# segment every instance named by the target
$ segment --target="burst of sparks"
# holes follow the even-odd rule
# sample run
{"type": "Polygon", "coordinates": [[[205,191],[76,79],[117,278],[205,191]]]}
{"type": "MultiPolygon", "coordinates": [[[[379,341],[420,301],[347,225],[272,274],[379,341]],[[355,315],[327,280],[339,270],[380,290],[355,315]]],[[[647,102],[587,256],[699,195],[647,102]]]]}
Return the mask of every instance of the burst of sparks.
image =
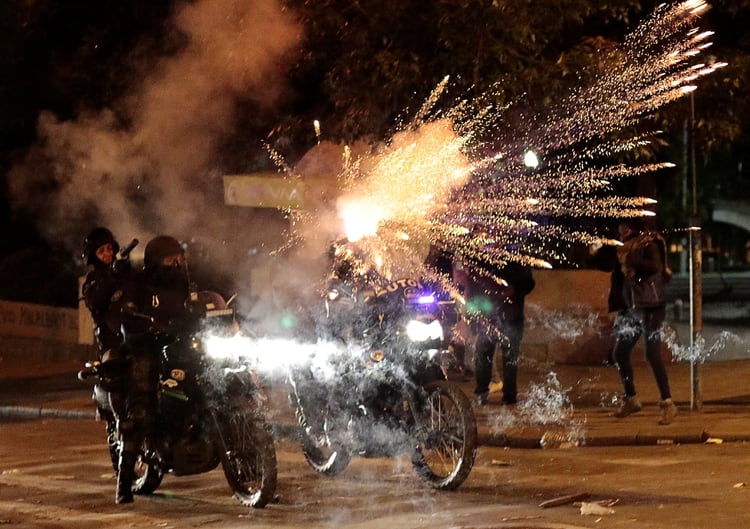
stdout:
{"type": "MultiPolygon", "coordinates": [[[[448,85],[447,76],[423,104],[414,119],[400,128],[379,151],[353,161],[347,148],[337,211],[350,242],[355,242],[362,266],[375,266],[383,276],[434,277],[436,272],[423,264],[431,247],[495,267],[513,261],[536,267],[551,268],[551,261],[565,260],[564,244],[619,244],[598,235],[575,219],[651,216],[652,198],[613,196],[612,182],[674,166],[670,163],[628,164],[608,162],[607,158],[649,143],[650,134],[621,138],[627,129],[658,109],[695,89],[694,81],[726,65],[696,62],[712,33],[689,28],[708,6],[704,0],[688,0],[670,7],[663,4],[614,51],[602,56],[602,70],[556,105],[512,123],[504,122],[507,109],[489,103],[492,93],[472,100],[463,100],[447,111],[433,111],[448,85]]],[[[329,212],[314,212],[312,218],[329,212]]]]}

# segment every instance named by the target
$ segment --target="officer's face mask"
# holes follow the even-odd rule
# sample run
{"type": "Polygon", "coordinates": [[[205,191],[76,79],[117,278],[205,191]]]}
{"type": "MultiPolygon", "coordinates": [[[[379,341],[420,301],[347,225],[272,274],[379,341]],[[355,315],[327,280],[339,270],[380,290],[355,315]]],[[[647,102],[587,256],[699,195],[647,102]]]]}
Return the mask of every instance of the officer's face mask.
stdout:
{"type": "Polygon", "coordinates": [[[187,263],[183,254],[175,254],[162,258],[160,265],[155,272],[155,279],[161,284],[165,286],[179,288],[187,288],[189,284],[189,279],[187,263]]]}

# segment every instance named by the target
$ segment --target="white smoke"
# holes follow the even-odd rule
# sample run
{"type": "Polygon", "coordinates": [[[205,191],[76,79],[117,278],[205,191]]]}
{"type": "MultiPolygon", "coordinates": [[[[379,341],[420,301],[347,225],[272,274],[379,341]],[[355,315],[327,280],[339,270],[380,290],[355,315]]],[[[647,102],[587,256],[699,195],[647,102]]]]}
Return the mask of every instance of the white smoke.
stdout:
{"type": "Polygon", "coordinates": [[[63,120],[48,112],[41,112],[38,122],[38,144],[31,148],[24,160],[9,172],[9,185],[15,206],[34,211],[40,218],[40,229],[49,239],[66,240],[74,237],[68,230],[77,229],[75,239],[92,227],[91,223],[106,225],[124,239],[138,234],[169,233],[179,236],[198,232],[223,234],[230,238],[228,219],[217,219],[215,201],[223,199],[222,182],[211,169],[218,144],[234,130],[236,104],[247,101],[270,106],[283,91],[283,64],[300,37],[298,27],[278,0],[202,0],[185,4],[174,15],[174,26],[187,37],[185,46],[173,56],[164,58],[141,79],[134,79],[127,95],[101,111],[82,111],[75,119],[63,120]]]}

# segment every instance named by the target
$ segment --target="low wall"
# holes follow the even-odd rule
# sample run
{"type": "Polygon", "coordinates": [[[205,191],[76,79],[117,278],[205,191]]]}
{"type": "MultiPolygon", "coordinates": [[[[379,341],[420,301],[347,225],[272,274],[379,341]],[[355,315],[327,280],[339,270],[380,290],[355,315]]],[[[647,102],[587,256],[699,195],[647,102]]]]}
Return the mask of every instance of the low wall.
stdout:
{"type": "Polygon", "coordinates": [[[2,369],[22,365],[29,366],[71,361],[82,363],[95,357],[94,348],[90,345],[71,343],[59,342],[36,338],[5,336],[0,336],[0,374],[4,374],[2,369]]]}
{"type": "Polygon", "coordinates": [[[587,364],[600,364],[606,361],[613,345],[611,334],[611,323],[607,303],[610,275],[596,270],[534,270],[535,288],[526,298],[526,324],[521,350],[525,357],[545,362],[587,364]]]}
{"type": "MultiPolygon", "coordinates": [[[[80,310],[72,308],[65,308],[18,302],[0,301],[0,368],[22,364],[34,365],[67,360],[83,361],[90,358],[92,349],[90,337],[88,343],[81,343],[81,324],[79,320],[80,310]]],[[[88,334],[91,338],[92,328],[89,323],[88,334]]]]}
{"type": "Polygon", "coordinates": [[[19,336],[68,343],[79,343],[79,331],[78,310],[71,308],[63,308],[27,303],[4,301],[0,301],[0,336],[19,336]]]}

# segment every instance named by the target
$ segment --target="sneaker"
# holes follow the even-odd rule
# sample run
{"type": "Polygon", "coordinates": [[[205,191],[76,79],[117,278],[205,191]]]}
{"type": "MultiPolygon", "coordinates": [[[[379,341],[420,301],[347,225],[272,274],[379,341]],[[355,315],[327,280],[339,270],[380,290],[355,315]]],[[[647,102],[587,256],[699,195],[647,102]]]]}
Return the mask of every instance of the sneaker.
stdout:
{"type": "Polygon", "coordinates": [[[641,411],[642,407],[641,403],[634,396],[629,397],[625,397],[623,403],[619,409],[613,415],[618,418],[623,418],[628,416],[634,413],[641,411]]]}
{"type": "Polygon", "coordinates": [[[677,414],[678,410],[676,406],[673,402],[671,398],[669,398],[659,402],[661,417],[658,424],[662,425],[666,425],[671,424],[674,418],[677,414]]]}

